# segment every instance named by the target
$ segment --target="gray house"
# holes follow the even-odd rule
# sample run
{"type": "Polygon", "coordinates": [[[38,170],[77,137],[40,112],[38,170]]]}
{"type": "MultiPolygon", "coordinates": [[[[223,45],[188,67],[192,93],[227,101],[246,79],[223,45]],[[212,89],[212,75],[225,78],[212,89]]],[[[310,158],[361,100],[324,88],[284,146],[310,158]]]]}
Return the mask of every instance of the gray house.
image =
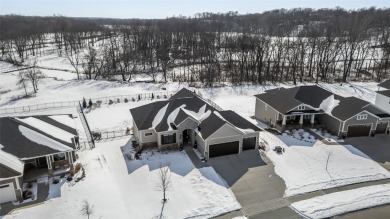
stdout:
{"type": "Polygon", "coordinates": [[[22,201],[22,186],[23,182],[31,182],[39,179],[66,172],[72,165],[75,160],[75,142],[74,138],[77,134],[74,125],[73,119],[71,115],[56,115],[53,116],[6,117],[0,118],[0,203],[12,201],[22,201]]]}
{"type": "Polygon", "coordinates": [[[388,113],[390,113],[390,79],[378,84],[378,90],[376,96],[375,105],[377,106],[388,113]]]}
{"type": "Polygon", "coordinates": [[[317,86],[302,86],[287,89],[283,88],[266,91],[265,93],[256,95],[256,106],[255,117],[259,120],[282,131],[286,129],[320,126],[339,136],[351,137],[358,136],[367,136],[373,133],[386,133],[389,128],[390,115],[369,102],[353,97],[342,97],[317,86]]]}
{"type": "Polygon", "coordinates": [[[169,148],[178,148],[186,145],[190,145],[197,148],[206,159],[229,154],[236,154],[240,153],[244,150],[255,149],[258,144],[260,128],[251,123],[232,111],[220,111],[211,106],[209,103],[197,95],[184,88],[167,100],[165,101],[158,101],[139,107],[130,110],[133,120],[133,132],[136,139],[141,147],[156,146],[160,149],[169,148]]]}

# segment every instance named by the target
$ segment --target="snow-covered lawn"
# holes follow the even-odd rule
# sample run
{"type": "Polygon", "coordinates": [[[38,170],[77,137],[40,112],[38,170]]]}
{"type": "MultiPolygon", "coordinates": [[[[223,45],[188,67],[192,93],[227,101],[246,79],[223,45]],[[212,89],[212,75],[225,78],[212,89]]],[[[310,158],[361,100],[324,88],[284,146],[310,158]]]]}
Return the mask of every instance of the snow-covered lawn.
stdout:
{"type": "Polygon", "coordinates": [[[355,183],[390,178],[390,173],[374,161],[364,156],[360,156],[359,152],[354,150],[350,147],[347,148],[341,145],[326,145],[319,140],[311,147],[308,145],[294,145],[288,146],[283,140],[272,134],[267,132],[262,132],[259,137],[266,142],[267,150],[266,154],[271,159],[275,166],[275,172],[286,182],[286,187],[285,196],[290,196],[318,190],[336,187],[355,183]],[[279,154],[272,150],[276,146],[280,146],[284,148],[286,152],[279,154]]]}
{"type": "Polygon", "coordinates": [[[290,206],[300,214],[307,218],[311,218],[315,219],[320,218],[329,218],[338,215],[362,209],[373,207],[390,203],[390,184],[386,184],[384,185],[378,185],[366,187],[334,193],[321,196],[297,202],[294,203],[290,206]]]}
{"type": "Polygon", "coordinates": [[[124,131],[128,127],[132,127],[133,118],[132,117],[129,110],[136,107],[147,104],[153,102],[150,100],[143,100],[141,101],[136,101],[134,102],[130,101],[127,103],[121,102],[123,103],[118,103],[110,105],[106,104],[102,104],[100,108],[96,108],[85,114],[87,118],[91,130],[98,130],[102,132],[107,131],[116,131],[120,130],[124,131]]]}
{"type": "Polygon", "coordinates": [[[122,151],[131,151],[131,140],[127,138],[114,141],[98,143],[96,149],[79,152],[79,160],[85,168],[86,175],[85,179],[75,184],[66,182],[62,185],[60,193],[52,194],[52,198],[58,196],[33,207],[16,210],[4,218],[45,218],[48,214],[55,218],[86,218],[80,215],[80,211],[83,201],[87,200],[94,208],[93,218],[159,218],[162,208],[162,192],[157,190],[158,174],[158,169],[161,162],[170,162],[172,186],[167,195],[168,200],[163,208],[163,217],[168,218],[208,218],[241,208],[234,196],[226,187],[223,181],[212,167],[196,169],[188,157],[184,152],[172,151],[166,153],[150,152],[145,153],[142,160],[128,160],[122,151]]]}

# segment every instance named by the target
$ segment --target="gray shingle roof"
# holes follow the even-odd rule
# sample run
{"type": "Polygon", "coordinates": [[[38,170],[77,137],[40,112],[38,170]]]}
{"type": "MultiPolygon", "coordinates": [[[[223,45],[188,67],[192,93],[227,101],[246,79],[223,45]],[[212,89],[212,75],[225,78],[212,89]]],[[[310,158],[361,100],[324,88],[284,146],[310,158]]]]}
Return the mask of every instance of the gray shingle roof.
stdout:
{"type": "Polygon", "coordinates": [[[296,87],[288,89],[282,88],[273,89],[265,92],[266,93],[255,95],[255,97],[256,97],[263,101],[278,111],[282,113],[285,113],[301,104],[301,102],[295,99],[295,96],[299,89],[299,87],[296,87]]]}
{"type": "Polygon", "coordinates": [[[375,115],[380,118],[389,118],[390,116],[390,114],[389,114],[386,112],[378,108],[374,105],[372,104],[370,104],[362,108],[365,110],[375,115]]]}
{"type": "Polygon", "coordinates": [[[324,89],[317,86],[301,86],[295,96],[295,99],[303,103],[313,107],[318,108],[323,101],[324,100],[333,94],[333,93],[330,92],[324,89]]]}
{"type": "Polygon", "coordinates": [[[382,83],[378,84],[378,86],[383,88],[390,89],[390,79],[383,81],[382,83]]]}
{"type": "Polygon", "coordinates": [[[376,92],[385,96],[390,97],[390,90],[383,90],[382,91],[378,91],[376,92]]]}
{"type": "Polygon", "coordinates": [[[243,129],[251,129],[255,131],[261,131],[261,129],[252,123],[242,117],[233,111],[229,110],[227,111],[219,111],[219,114],[230,123],[238,128],[243,129]]]}
{"type": "Polygon", "coordinates": [[[211,115],[201,122],[198,129],[201,134],[203,139],[207,139],[210,136],[220,128],[227,122],[215,114],[213,112],[211,115]]]}
{"type": "MultiPolygon", "coordinates": [[[[47,137],[55,141],[74,149],[74,144],[63,141],[47,134],[36,128],[26,124],[20,121],[10,117],[4,117],[0,119],[0,143],[3,147],[2,150],[7,153],[11,154],[21,159],[25,158],[38,157],[46,155],[60,152],[60,151],[47,146],[42,145],[30,140],[21,133],[18,126],[23,126],[47,137]]],[[[37,118],[41,118],[44,116],[34,117],[37,118]]]]}
{"type": "Polygon", "coordinates": [[[12,169],[0,163],[0,178],[9,178],[19,176],[22,174],[20,173],[19,172],[12,169]]]}
{"type": "Polygon", "coordinates": [[[369,102],[363,100],[355,97],[346,97],[346,98],[336,95],[335,94],[335,99],[340,101],[338,106],[337,106],[332,110],[331,114],[335,117],[342,121],[344,121],[358,114],[364,110],[363,108],[369,104],[369,102]]]}

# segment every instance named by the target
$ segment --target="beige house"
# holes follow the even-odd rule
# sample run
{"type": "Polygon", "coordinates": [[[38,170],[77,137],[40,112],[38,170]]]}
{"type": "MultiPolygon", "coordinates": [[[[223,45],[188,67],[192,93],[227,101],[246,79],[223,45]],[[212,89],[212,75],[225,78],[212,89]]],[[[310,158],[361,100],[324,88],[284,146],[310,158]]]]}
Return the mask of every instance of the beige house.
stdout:
{"type": "Polygon", "coordinates": [[[138,143],[141,147],[156,146],[160,149],[169,148],[180,148],[187,145],[197,148],[206,159],[229,154],[239,154],[244,150],[255,149],[259,141],[259,128],[232,111],[223,111],[217,110],[199,96],[186,89],[182,89],[168,100],[164,101],[159,101],[139,107],[130,110],[133,118],[133,133],[138,143]]]}

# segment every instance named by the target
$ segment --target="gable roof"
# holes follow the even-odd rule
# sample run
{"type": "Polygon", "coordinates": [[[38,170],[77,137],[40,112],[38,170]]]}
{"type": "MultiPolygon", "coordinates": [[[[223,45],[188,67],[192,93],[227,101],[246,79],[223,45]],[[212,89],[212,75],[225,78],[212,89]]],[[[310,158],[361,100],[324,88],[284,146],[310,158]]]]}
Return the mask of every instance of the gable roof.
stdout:
{"type": "Polygon", "coordinates": [[[368,112],[369,112],[380,118],[390,118],[390,114],[380,109],[374,105],[372,104],[370,104],[362,108],[365,110],[368,112]]]}
{"type": "Polygon", "coordinates": [[[337,118],[342,121],[344,121],[358,114],[363,111],[364,111],[364,107],[368,105],[370,103],[368,102],[363,100],[355,97],[343,97],[336,95],[335,94],[335,99],[340,101],[338,105],[331,110],[331,115],[337,118]]]}
{"type": "Polygon", "coordinates": [[[389,90],[386,90],[378,91],[376,92],[387,97],[390,97],[390,87],[389,90]]]}
{"type": "Polygon", "coordinates": [[[252,123],[242,117],[233,111],[229,110],[225,111],[219,111],[219,114],[226,120],[236,127],[240,129],[251,129],[254,131],[261,131],[261,129],[252,123]]]}
{"type": "Polygon", "coordinates": [[[198,121],[205,119],[204,117],[211,114],[216,109],[210,105],[206,102],[187,89],[184,88],[174,95],[167,101],[160,101],[152,103],[131,109],[130,108],[130,112],[139,130],[155,129],[158,132],[168,131],[172,128],[170,123],[179,124],[187,118],[190,117],[198,121]]]}
{"type": "Polygon", "coordinates": [[[390,79],[383,81],[382,83],[378,84],[378,86],[386,89],[390,89],[390,79]]]}
{"type": "Polygon", "coordinates": [[[202,139],[206,139],[210,136],[225,124],[226,124],[226,121],[222,119],[214,113],[211,114],[211,115],[204,120],[199,124],[198,130],[201,134],[202,139]]]}
{"type": "Polygon", "coordinates": [[[46,116],[31,116],[29,117],[16,117],[18,118],[6,117],[0,118],[0,143],[3,151],[12,155],[20,159],[24,159],[43,156],[51,154],[74,150],[75,147],[73,137],[76,130],[69,132],[70,127],[66,127],[67,131],[60,125],[53,122],[51,124],[41,119],[43,117],[48,117],[46,116]]]}
{"type": "Polygon", "coordinates": [[[318,108],[325,99],[332,95],[332,93],[320,87],[316,86],[299,86],[301,87],[296,87],[285,89],[287,88],[280,88],[269,90],[262,94],[254,95],[278,111],[282,113],[286,113],[292,109],[302,104],[308,105],[314,108],[318,108]]]}
{"type": "Polygon", "coordinates": [[[295,87],[293,88],[288,89],[284,88],[281,88],[269,90],[264,93],[256,95],[255,96],[263,101],[278,111],[282,113],[285,113],[293,108],[297,107],[302,103],[294,98],[299,89],[299,87],[295,87]]]}
{"type": "MultiPolygon", "coordinates": [[[[24,166],[22,162],[16,157],[8,153],[7,153],[0,149],[0,177],[1,179],[14,177],[19,176],[22,174],[24,166]]],[[[4,146],[0,146],[1,148],[4,146]]]]}

